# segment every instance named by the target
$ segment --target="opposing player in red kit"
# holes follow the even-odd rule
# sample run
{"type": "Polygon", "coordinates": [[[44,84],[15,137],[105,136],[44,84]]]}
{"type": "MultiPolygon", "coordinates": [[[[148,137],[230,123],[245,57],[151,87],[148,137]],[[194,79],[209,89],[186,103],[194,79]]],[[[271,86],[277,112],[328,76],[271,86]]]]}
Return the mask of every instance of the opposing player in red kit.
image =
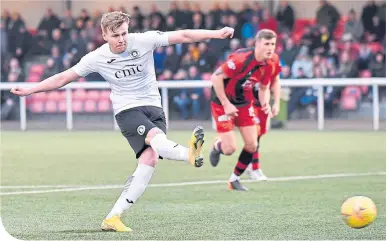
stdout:
{"type": "Polygon", "coordinates": [[[218,138],[215,142],[210,154],[210,162],[214,167],[218,164],[221,155],[230,155],[234,153],[236,149],[236,142],[233,130],[236,125],[238,128],[244,141],[244,146],[242,151],[239,156],[239,159],[229,180],[228,188],[232,190],[248,190],[240,182],[240,175],[242,174],[253,159],[253,155],[257,150],[257,130],[256,126],[254,108],[252,104],[254,98],[252,90],[255,84],[259,82],[258,98],[263,112],[269,114],[271,111],[269,103],[270,94],[269,85],[273,71],[273,65],[266,62],[273,56],[276,43],[276,33],[270,30],[264,29],[258,32],[256,36],[256,42],[254,48],[241,49],[231,54],[226,62],[212,75],[211,79],[213,83],[211,104],[212,114],[215,120],[218,138]]]}
{"type": "Polygon", "coordinates": [[[273,97],[274,101],[273,105],[271,109],[272,110],[270,114],[265,113],[262,109],[260,104],[258,95],[259,87],[259,83],[254,86],[253,90],[253,94],[255,98],[253,105],[257,123],[257,131],[258,137],[257,141],[258,145],[257,151],[253,155],[253,160],[246,169],[246,173],[254,180],[267,180],[267,178],[260,167],[260,154],[259,150],[261,137],[267,133],[267,129],[268,119],[274,117],[279,114],[280,106],[280,94],[281,88],[280,83],[280,79],[279,75],[281,71],[280,63],[279,62],[279,58],[277,54],[273,54],[272,58],[266,61],[270,64],[274,66],[273,70],[270,83],[270,88],[273,93],[273,97]]]}

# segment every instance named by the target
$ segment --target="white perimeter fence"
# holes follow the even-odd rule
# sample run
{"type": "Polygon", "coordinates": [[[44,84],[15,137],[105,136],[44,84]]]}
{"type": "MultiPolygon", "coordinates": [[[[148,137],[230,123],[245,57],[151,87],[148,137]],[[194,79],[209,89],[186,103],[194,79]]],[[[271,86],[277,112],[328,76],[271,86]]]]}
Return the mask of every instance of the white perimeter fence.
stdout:
{"type": "MultiPolygon", "coordinates": [[[[318,114],[317,125],[318,130],[324,130],[324,86],[351,86],[355,85],[360,86],[372,86],[373,102],[373,130],[379,130],[379,96],[378,87],[386,85],[386,78],[349,78],[345,79],[339,78],[337,79],[309,79],[297,80],[295,79],[281,80],[281,85],[284,87],[307,87],[314,86],[318,88],[317,105],[318,114]]],[[[193,88],[202,88],[211,87],[211,81],[159,81],[158,83],[162,96],[162,102],[168,125],[169,114],[168,91],[170,89],[193,88]]],[[[66,101],[67,105],[66,116],[66,126],[68,130],[73,130],[72,96],[72,89],[109,89],[109,84],[106,82],[85,82],[79,83],[73,82],[61,88],[66,90],[66,101]]],[[[20,130],[27,130],[26,105],[26,97],[20,97],[20,130]]],[[[15,86],[26,87],[36,84],[37,83],[0,83],[0,90],[9,90],[15,86]]],[[[114,129],[118,129],[116,122],[115,121],[114,129]]]]}

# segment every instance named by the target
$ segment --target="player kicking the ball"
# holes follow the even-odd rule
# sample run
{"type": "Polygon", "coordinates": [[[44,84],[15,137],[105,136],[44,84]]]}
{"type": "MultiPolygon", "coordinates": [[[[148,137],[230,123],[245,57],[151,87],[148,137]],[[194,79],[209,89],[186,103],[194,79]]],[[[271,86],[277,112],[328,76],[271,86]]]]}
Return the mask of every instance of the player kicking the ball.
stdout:
{"type": "Polygon", "coordinates": [[[166,137],[166,123],[157,84],[154,66],[153,51],[158,47],[181,43],[197,42],[212,38],[225,39],[233,36],[234,29],[228,27],[218,30],[183,30],[170,32],[150,31],[144,33],[134,34],[128,34],[129,20],[130,16],[121,12],[111,12],[103,15],[101,22],[103,38],[107,43],[86,55],[72,68],[51,77],[30,88],[15,88],[10,91],[18,96],[24,96],[39,92],[53,90],[61,87],[82,76],[97,72],[111,85],[111,99],[116,119],[122,133],[126,138],[134,151],[138,160],[138,165],[135,171],[129,178],[121,195],[110,212],[102,222],[102,229],[108,231],[116,231],[123,232],[132,230],[121,222],[120,218],[124,211],[129,209],[144,192],[152,176],[159,157],[174,160],[184,161],[196,167],[202,166],[203,162],[201,151],[204,140],[204,133],[202,127],[196,127],[190,139],[188,148],[177,144],[166,137]]]}
{"type": "Polygon", "coordinates": [[[267,133],[267,129],[268,119],[274,117],[279,114],[280,106],[280,92],[281,90],[279,73],[282,71],[280,66],[278,54],[273,54],[273,57],[266,61],[271,64],[276,68],[273,68],[273,72],[270,84],[270,89],[272,90],[274,102],[272,108],[272,112],[269,114],[265,113],[262,109],[258,98],[259,84],[255,85],[253,89],[253,95],[255,99],[253,104],[257,122],[257,131],[258,137],[257,141],[258,145],[257,151],[253,155],[253,160],[249,165],[246,170],[246,174],[250,176],[251,179],[256,180],[263,181],[267,180],[267,178],[260,167],[260,152],[259,152],[261,137],[267,133]]]}
{"type": "Polygon", "coordinates": [[[214,119],[215,119],[218,138],[215,142],[210,154],[210,162],[214,167],[218,164],[221,155],[230,155],[234,153],[236,149],[236,142],[233,130],[234,125],[238,127],[244,141],[244,146],[234,170],[229,179],[228,188],[232,190],[248,190],[240,182],[240,176],[246,169],[252,160],[254,154],[257,150],[257,132],[255,118],[254,108],[252,104],[253,98],[252,93],[252,89],[255,84],[260,83],[259,87],[258,96],[262,111],[266,113],[270,113],[269,96],[270,98],[269,85],[274,66],[267,60],[272,58],[276,43],[276,34],[270,30],[264,29],[257,32],[256,39],[255,48],[241,49],[231,54],[228,59],[212,76],[213,87],[211,108],[214,119]]]}

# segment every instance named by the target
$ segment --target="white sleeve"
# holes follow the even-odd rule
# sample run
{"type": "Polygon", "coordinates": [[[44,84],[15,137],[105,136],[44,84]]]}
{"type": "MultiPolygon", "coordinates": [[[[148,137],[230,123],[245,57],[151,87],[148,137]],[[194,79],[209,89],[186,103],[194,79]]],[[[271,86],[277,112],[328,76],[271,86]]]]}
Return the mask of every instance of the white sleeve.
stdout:
{"type": "Polygon", "coordinates": [[[155,49],[159,47],[168,46],[169,46],[168,33],[169,32],[153,31],[148,31],[144,33],[143,34],[143,39],[139,40],[150,44],[153,49],[155,49]]]}
{"type": "Polygon", "coordinates": [[[84,77],[91,73],[98,72],[96,67],[96,63],[95,60],[96,60],[94,52],[90,52],[83,57],[81,59],[77,64],[72,67],[72,68],[77,75],[84,77]]]}

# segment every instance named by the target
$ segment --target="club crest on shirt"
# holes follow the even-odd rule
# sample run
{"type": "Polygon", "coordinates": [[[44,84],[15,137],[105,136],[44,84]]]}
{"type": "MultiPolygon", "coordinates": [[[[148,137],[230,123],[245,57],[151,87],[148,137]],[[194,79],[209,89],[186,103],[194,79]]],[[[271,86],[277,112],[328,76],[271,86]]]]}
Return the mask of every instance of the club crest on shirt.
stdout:
{"type": "Polygon", "coordinates": [[[131,50],[133,51],[129,51],[131,52],[129,53],[132,58],[138,58],[140,54],[138,50],[131,50]]]}
{"type": "Polygon", "coordinates": [[[232,60],[230,60],[228,61],[227,62],[228,69],[229,68],[233,70],[237,69],[236,68],[235,64],[232,60]]]}

